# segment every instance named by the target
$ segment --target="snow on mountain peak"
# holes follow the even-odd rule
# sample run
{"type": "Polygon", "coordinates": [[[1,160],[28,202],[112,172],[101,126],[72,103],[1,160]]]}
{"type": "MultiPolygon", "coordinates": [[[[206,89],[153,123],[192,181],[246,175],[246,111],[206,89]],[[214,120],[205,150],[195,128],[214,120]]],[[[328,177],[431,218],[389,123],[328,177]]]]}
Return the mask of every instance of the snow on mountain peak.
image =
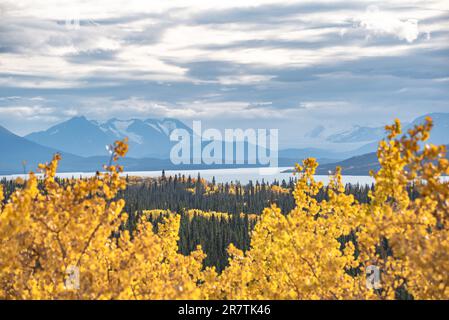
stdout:
{"type": "Polygon", "coordinates": [[[122,138],[129,137],[130,141],[139,144],[143,144],[143,137],[129,130],[129,127],[137,121],[136,119],[126,120],[120,120],[115,118],[110,120],[100,125],[100,129],[106,133],[111,133],[119,139],[124,139],[122,138]]]}

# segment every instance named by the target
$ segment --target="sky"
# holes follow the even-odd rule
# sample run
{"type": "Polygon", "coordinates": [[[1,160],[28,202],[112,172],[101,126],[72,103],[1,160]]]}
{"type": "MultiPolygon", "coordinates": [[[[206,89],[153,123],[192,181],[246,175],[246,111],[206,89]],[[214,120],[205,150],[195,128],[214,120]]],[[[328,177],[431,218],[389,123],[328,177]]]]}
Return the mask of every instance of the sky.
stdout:
{"type": "Polygon", "coordinates": [[[172,1],[102,0],[97,1],[25,0],[0,0],[0,125],[20,135],[43,129],[72,117],[81,115],[100,121],[115,117],[121,119],[174,117],[190,125],[193,120],[203,120],[203,127],[226,128],[278,128],[281,147],[303,145],[304,134],[319,126],[331,132],[355,126],[379,126],[391,122],[396,116],[406,122],[429,112],[449,112],[449,0],[341,1],[337,0],[319,1],[234,0],[218,1],[172,1]]]}

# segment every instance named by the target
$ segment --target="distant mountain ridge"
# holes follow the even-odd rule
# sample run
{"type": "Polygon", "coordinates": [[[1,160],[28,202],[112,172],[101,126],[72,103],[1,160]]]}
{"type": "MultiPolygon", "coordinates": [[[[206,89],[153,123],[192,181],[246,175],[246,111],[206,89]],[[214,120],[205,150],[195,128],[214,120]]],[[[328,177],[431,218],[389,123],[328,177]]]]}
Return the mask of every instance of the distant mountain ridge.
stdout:
{"type": "MultiPolygon", "coordinates": [[[[103,170],[103,165],[109,163],[110,155],[102,156],[83,157],[40,145],[17,135],[0,126],[0,150],[5,150],[0,157],[0,175],[20,174],[31,171],[36,172],[39,163],[44,163],[49,162],[54,154],[59,153],[62,157],[58,167],[58,172],[71,172],[76,176],[76,172],[94,172],[98,170],[103,170]]],[[[119,164],[123,165],[128,172],[137,171],[177,170],[185,170],[189,169],[193,170],[206,168],[203,164],[191,165],[174,165],[169,159],[149,158],[135,158],[127,156],[119,160],[119,164]]],[[[279,159],[281,166],[293,166],[295,161],[292,159],[279,159]]],[[[222,168],[232,168],[236,165],[211,165],[206,167],[211,169],[222,168]]],[[[257,165],[243,165],[240,167],[257,167],[257,165]]]]}
{"type": "Polygon", "coordinates": [[[445,144],[449,144],[449,113],[431,113],[417,118],[404,128],[404,132],[412,128],[416,125],[423,124],[426,117],[432,117],[434,126],[431,132],[430,139],[425,143],[430,143],[438,145],[445,144]]]}
{"type": "MultiPolygon", "coordinates": [[[[214,165],[210,166],[201,164],[176,166],[171,163],[169,156],[170,151],[175,142],[171,142],[169,138],[171,132],[177,128],[182,128],[192,133],[192,129],[179,120],[169,118],[165,119],[150,119],[142,120],[138,119],[122,120],[114,118],[104,122],[89,120],[82,116],[70,119],[43,131],[32,133],[24,137],[20,137],[0,126],[0,150],[4,151],[0,159],[0,174],[21,173],[25,170],[36,170],[37,164],[49,161],[53,153],[60,152],[63,157],[59,171],[69,172],[101,170],[103,164],[108,163],[109,155],[105,147],[118,139],[129,138],[130,150],[126,158],[121,161],[127,171],[137,171],[171,169],[196,169],[242,167],[253,167],[258,165],[214,165]],[[26,160],[25,168],[21,163],[26,160]]],[[[348,151],[338,151],[315,148],[292,148],[279,150],[279,166],[293,166],[295,162],[301,162],[305,157],[316,157],[321,165],[317,172],[322,174],[338,165],[344,167],[344,174],[366,174],[372,169],[376,169],[375,153],[379,141],[367,143],[356,149],[348,151]]],[[[449,113],[434,113],[417,118],[404,128],[404,132],[416,124],[423,124],[425,116],[432,116],[435,125],[429,143],[449,145],[449,113]]],[[[203,147],[209,142],[203,141],[203,147]]],[[[318,129],[315,134],[321,134],[318,129]]],[[[249,146],[245,143],[245,150],[249,146]]]]}
{"type": "Polygon", "coordinates": [[[385,135],[385,131],[384,127],[366,127],[356,126],[351,129],[343,132],[331,135],[327,137],[327,141],[337,143],[365,142],[372,141],[376,141],[380,139],[385,135]]]}
{"type": "Polygon", "coordinates": [[[375,172],[380,169],[380,165],[378,161],[377,154],[376,152],[366,154],[352,157],[348,159],[334,163],[320,164],[315,172],[320,175],[327,175],[335,172],[336,167],[341,167],[343,175],[368,175],[372,169],[375,172]]]}
{"type": "MultiPolygon", "coordinates": [[[[341,167],[343,175],[369,175],[370,171],[376,172],[380,169],[380,165],[378,161],[377,154],[376,152],[366,154],[362,155],[353,157],[339,162],[322,164],[317,168],[316,173],[320,175],[326,175],[330,172],[335,172],[336,166],[341,167]]],[[[449,153],[445,157],[449,159],[449,153]]],[[[446,146],[448,149],[449,151],[449,146],[446,146]]]]}
{"type": "MultiPolygon", "coordinates": [[[[380,127],[365,127],[357,125],[350,129],[342,132],[332,134],[326,137],[327,141],[337,143],[368,142],[376,142],[383,138],[386,135],[384,126],[380,127]]],[[[430,116],[434,122],[434,128],[433,128],[430,142],[436,144],[441,144],[448,143],[449,127],[449,113],[433,113],[421,116],[415,119],[410,123],[402,123],[404,133],[415,126],[415,125],[424,123],[426,117],[430,116]]],[[[313,130],[317,130],[323,126],[320,126],[313,130]]]]}
{"type": "Polygon", "coordinates": [[[70,163],[74,163],[82,161],[82,158],[72,154],[58,151],[58,150],[42,146],[17,135],[0,126],[0,150],[3,150],[0,159],[0,174],[18,173],[22,173],[25,171],[36,170],[38,164],[50,161],[53,154],[57,153],[61,153],[64,159],[64,165],[68,165],[70,168],[70,163]]]}
{"type": "Polygon", "coordinates": [[[88,120],[83,116],[72,118],[64,122],[51,127],[47,130],[29,134],[24,138],[37,143],[49,147],[86,157],[107,155],[106,146],[116,140],[128,137],[130,147],[129,156],[139,158],[147,157],[168,158],[169,153],[173,143],[169,138],[170,134],[174,129],[179,128],[185,129],[191,132],[191,129],[179,120],[167,118],[162,120],[152,119],[141,120],[139,119],[121,120],[114,118],[104,122],[100,122],[93,120],[88,120]]]}
{"type": "MultiPolygon", "coordinates": [[[[53,126],[46,130],[29,134],[24,137],[29,140],[44,146],[85,157],[108,156],[107,145],[118,139],[128,138],[130,146],[128,156],[135,158],[151,158],[168,159],[172,148],[176,142],[170,141],[170,135],[174,129],[180,128],[192,133],[192,129],[177,119],[167,118],[161,120],[155,119],[149,119],[143,120],[137,119],[123,120],[114,118],[104,122],[89,120],[82,115],[53,126]]],[[[340,159],[344,159],[346,155],[314,148],[307,148],[303,149],[288,149],[279,151],[279,157],[284,160],[279,163],[289,163],[294,161],[286,159],[300,159],[310,156],[319,157],[322,163],[333,162],[340,159]]],[[[247,141],[245,142],[245,151],[248,147],[247,141]]],[[[207,144],[207,141],[203,141],[203,146],[207,144]]],[[[235,155],[235,144],[233,148],[235,155]]]]}
{"type": "Polygon", "coordinates": [[[98,125],[82,116],[83,117],[75,117],[51,127],[47,130],[33,133],[25,136],[26,139],[47,147],[52,148],[82,156],[107,155],[106,145],[112,142],[111,137],[101,130],[98,125]]]}

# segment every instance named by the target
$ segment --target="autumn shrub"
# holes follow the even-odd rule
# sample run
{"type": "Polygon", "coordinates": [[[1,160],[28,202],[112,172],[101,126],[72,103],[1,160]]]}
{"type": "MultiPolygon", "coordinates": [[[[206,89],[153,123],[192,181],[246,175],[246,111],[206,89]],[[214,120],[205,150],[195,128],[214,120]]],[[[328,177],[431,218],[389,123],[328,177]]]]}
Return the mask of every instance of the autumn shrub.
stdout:
{"type": "MultiPolygon", "coordinates": [[[[12,194],[8,202],[1,208],[0,221],[0,298],[7,299],[150,299],[201,298],[205,297],[197,286],[201,276],[201,262],[204,257],[200,249],[187,257],[177,253],[179,217],[168,217],[160,227],[158,235],[154,233],[150,223],[143,221],[138,228],[138,235],[131,240],[128,230],[116,234],[127,217],[122,211],[124,200],[115,200],[116,193],[125,187],[125,180],[119,176],[123,169],[119,166],[111,165],[106,168],[106,173],[97,173],[94,177],[87,179],[74,179],[63,187],[55,182],[55,174],[59,158],[57,154],[51,163],[40,167],[44,172],[44,189],[38,188],[38,180],[34,174],[30,174],[25,186],[12,194]],[[67,286],[71,270],[79,270],[79,286],[67,286]]],[[[125,155],[128,146],[123,142],[116,142],[113,160],[125,155]]]]}
{"type": "Polygon", "coordinates": [[[123,200],[117,198],[117,193],[127,185],[120,175],[123,169],[114,162],[128,151],[126,142],[116,142],[113,161],[106,171],[88,179],[74,179],[62,186],[54,180],[59,156],[55,156],[52,162],[40,167],[44,172],[44,188],[38,188],[38,178],[31,172],[22,189],[16,190],[4,204],[0,187],[0,298],[5,299],[393,299],[398,298],[449,299],[449,234],[448,230],[449,184],[442,176],[449,173],[449,163],[445,156],[445,147],[426,144],[432,125],[431,118],[424,123],[403,134],[399,120],[387,127],[388,137],[379,143],[378,156],[381,169],[373,175],[376,181],[375,190],[371,192],[369,203],[359,204],[352,195],[345,194],[340,169],[331,177],[327,200],[319,202],[315,196],[324,186],[313,178],[318,164],[314,159],[308,159],[296,167],[298,179],[293,195],[297,206],[290,212],[282,214],[276,206],[266,208],[258,219],[251,237],[251,247],[245,253],[231,245],[229,264],[220,274],[213,268],[204,268],[202,262],[205,256],[200,247],[186,256],[178,252],[179,215],[169,214],[154,232],[152,223],[142,218],[132,236],[123,225],[127,220],[123,200]],[[366,272],[372,265],[380,270],[380,288],[367,287],[366,272]],[[73,287],[67,285],[69,270],[79,270],[79,286],[73,287]],[[418,198],[410,199],[407,189],[413,183],[419,194],[418,198]]]}

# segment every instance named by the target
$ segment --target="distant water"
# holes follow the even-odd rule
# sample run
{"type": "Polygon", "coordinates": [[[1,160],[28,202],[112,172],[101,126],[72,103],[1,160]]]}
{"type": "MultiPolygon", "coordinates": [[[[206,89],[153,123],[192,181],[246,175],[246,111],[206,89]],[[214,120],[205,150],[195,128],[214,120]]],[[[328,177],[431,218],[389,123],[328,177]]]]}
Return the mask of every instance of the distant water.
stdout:
{"type": "MultiPolygon", "coordinates": [[[[264,180],[266,182],[270,183],[276,180],[280,181],[284,180],[288,182],[290,178],[295,178],[292,172],[282,172],[286,170],[291,169],[291,167],[282,167],[278,168],[247,168],[225,169],[186,170],[166,170],[165,172],[166,176],[173,176],[181,174],[186,176],[197,177],[199,173],[202,178],[211,181],[214,176],[217,183],[235,182],[239,181],[240,183],[245,184],[251,181],[255,182],[264,180]]],[[[360,184],[372,184],[375,180],[369,176],[343,176],[343,183],[360,184]]],[[[130,171],[124,173],[124,175],[146,177],[160,177],[163,171],[130,171]]],[[[63,178],[82,177],[89,177],[94,175],[95,173],[73,172],[69,173],[60,173],[56,176],[63,178]]],[[[326,184],[329,182],[329,176],[317,175],[315,179],[326,184]]],[[[11,175],[9,176],[1,176],[1,178],[12,179],[19,177],[25,178],[25,175],[11,175]]]]}

